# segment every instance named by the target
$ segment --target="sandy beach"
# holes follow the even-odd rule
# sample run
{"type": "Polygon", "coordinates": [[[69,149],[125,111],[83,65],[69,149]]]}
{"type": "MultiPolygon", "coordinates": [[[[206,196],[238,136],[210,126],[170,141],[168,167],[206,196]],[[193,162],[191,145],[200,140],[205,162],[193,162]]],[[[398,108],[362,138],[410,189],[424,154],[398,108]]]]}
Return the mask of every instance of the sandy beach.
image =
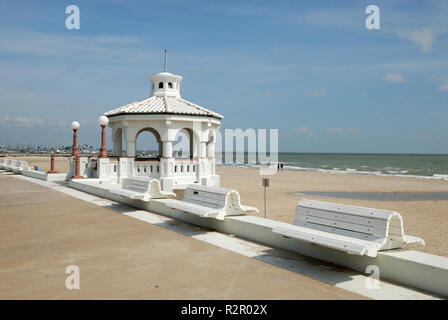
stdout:
{"type": "MultiPolygon", "coordinates": [[[[283,171],[269,177],[270,185],[267,191],[267,214],[269,219],[292,223],[294,219],[296,201],[304,198],[325,201],[397,211],[401,214],[404,220],[405,232],[410,235],[419,236],[425,240],[427,246],[407,246],[411,248],[443,256],[448,256],[448,201],[375,201],[299,196],[292,195],[292,193],[311,191],[342,191],[389,192],[425,192],[448,191],[448,182],[444,181],[415,178],[390,177],[353,174],[339,174],[316,172],[283,171]]],[[[263,189],[258,169],[231,167],[220,166],[216,170],[221,177],[221,186],[235,189],[239,191],[243,204],[255,206],[260,209],[259,216],[264,216],[263,207],[263,189]]]]}
{"type": "MultiPolygon", "coordinates": [[[[374,176],[354,174],[341,174],[317,172],[283,171],[269,177],[270,185],[267,192],[268,201],[267,210],[268,218],[291,223],[294,218],[295,206],[298,200],[304,198],[397,211],[403,216],[406,234],[422,237],[426,242],[426,246],[407,246],[411,248],[442,256],[448,256],[448,201],[443,200],[427,201],[379,201],[344,199],[292,195],[292,193],[312,191],[330,191],[397,192],[448,192],[448,181],[433,180],[429,179],[386,176],[374,176]]],[[[221,177],[221,186],[236,189],[240,193],[243,204],[255,206],[260,209],[259,216],[264,216],[263,207],[263,189],[258,169],[223,166],[217,166],[216,171],[221,177]]],[[[39,165],[41,171],[47,171],[50,167],[49,157],[22,157],[31,165],[39,165]]],[[[68,172],[68,157],[56,157],[55,168],[60,172],[68,172]]]]}

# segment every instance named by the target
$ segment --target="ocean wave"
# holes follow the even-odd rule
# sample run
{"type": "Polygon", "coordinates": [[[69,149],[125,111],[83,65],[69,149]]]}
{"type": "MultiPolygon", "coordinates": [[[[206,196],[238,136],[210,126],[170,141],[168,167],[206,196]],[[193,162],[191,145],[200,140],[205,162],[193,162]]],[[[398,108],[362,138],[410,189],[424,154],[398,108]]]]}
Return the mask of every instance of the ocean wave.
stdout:
{"type": "MultiPolygon", "coordinates": [[[[288,165],[284,165],[283,170],[299,171],[306,172],[317,172],[337,174],[358,174],[362,175],[385,176],[389,176],[409,178],[434,179],[433,180],[448,180],[448,174],[440,174],[424,175],[406,174],[410,172],[407,170],[401,170],[398,168],[389,167],[389,169],[394,169],[396,170],[372,171],[360,170],[352,168],[338,168],[336,167],[331,169],[315,168],[304,167],[288,165]]],[[[217,164],[219,165],[232,166],[246,168],[266,168],[266,165],[258,164],[217,164]]],[[[276,167],[271,165],[271,169],[276,167]]],[[[367,167],[366,165],[361,167],[367,167]]]]}

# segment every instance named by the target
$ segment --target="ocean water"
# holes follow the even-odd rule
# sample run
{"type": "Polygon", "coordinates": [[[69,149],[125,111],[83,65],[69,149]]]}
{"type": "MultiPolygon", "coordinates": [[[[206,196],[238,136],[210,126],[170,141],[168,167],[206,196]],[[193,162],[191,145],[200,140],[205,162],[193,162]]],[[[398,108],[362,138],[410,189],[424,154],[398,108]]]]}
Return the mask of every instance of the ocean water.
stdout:
{"type": "MultiPolygon", "coordinates": [[[[285,170],[315,171],[351,174],[386,175],[428,178],[433,179],[448,180],[448,155],[408,154],[365,154],[321,153],[278,153],[278,162],[283,163],[285,170]]],[[[217,162],[222,161],[220,164],[248,167],[259,167],[261,166],[255,154],[249,153],[241,154],[233,153],[233,162],[226,163],[224,154],[216,153],[217,162]],[[240,162],[236,161],[239,156],[240,162]],[[244,159],[243,163],[240,159],[244,159]]],[[[227,153],[227,159],[232,159],[232,155],[227,153]]],[[[276,165],[272,161],[270,165],[276,165]]]]}

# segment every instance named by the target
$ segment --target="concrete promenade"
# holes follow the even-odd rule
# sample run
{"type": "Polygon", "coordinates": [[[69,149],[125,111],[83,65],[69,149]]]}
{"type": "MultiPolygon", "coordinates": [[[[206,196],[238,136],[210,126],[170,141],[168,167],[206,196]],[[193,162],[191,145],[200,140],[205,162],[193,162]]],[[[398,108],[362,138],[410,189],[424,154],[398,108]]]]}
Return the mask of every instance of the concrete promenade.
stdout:
{"type": "Polygon", "coordinates": [[[164,228],[133,219],[109,209],[97,206],[36,184],[0,174],[0,299],[364,299],[358,295],[281,268],[237,254],[164,228]],[[80,290],[68,290],[65,285],[68,276],[65,272],[67,265],[77,265],[80,269],[80,290]]]}

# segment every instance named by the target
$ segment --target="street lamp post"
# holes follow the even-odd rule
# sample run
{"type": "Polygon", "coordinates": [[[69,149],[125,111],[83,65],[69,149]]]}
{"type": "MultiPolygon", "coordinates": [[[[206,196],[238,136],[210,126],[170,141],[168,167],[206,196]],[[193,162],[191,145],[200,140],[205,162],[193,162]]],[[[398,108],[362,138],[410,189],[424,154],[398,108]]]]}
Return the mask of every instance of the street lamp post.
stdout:
{"type": "Polygon", "coordinates": [[[57,173],[59,172],[55,170],[55,156],[53,152],[51,155],[50,162],[51,167],[49,172],[48,170],[48,173],[52,174],[53,173],[57,173]]]}
{"type": "Polygon", "coordinates": [[[73,143],[72,154],[75,158],[75,176],[72,176],[72,179],[80,179],[84,178],[84,177],[80,175],[80,158],[78,153],[77,142],[77,130],[78,130],[80,126],[79,122],[75,121],[74,120],[71,124],[71,128],[73,131],[73,143]]]}
{"type": "Polygon", "coordinates": [[[72,179],[84,179],[84,177],[80,175],[80,159],[79,154],[78,154],[75,159],[75,176],[72,176],[72,179]]]}
{"type": "Polygon", "coordinates": [[[109,123],[109,119],[105,116],[103,115],[99,117],[98,122],[98,123],[101,127],[101,141],[100,158],[107,158],[106,144],[105,139],[105,128],[108,124],[109,123]]]}
{"type": "Polygon", "coordinates": [[[268,186],[269,188],[269,179],[267,178],[262,178],[262,184],[264,188],[264,211],[265,219],[267,219],[267,214],[266,201],[267,203],[266,198],[266,190],[268,186]]]}
{"type": "Polygon", "coordinates": [[[71,124],[71,128],[73,131],[73,143],[72,152],[72,156],[76,157],[78,156],[77,139],[77,130],[78,130],[80,126],[79,122],[75,121],[74,120],[71,124]]]}

